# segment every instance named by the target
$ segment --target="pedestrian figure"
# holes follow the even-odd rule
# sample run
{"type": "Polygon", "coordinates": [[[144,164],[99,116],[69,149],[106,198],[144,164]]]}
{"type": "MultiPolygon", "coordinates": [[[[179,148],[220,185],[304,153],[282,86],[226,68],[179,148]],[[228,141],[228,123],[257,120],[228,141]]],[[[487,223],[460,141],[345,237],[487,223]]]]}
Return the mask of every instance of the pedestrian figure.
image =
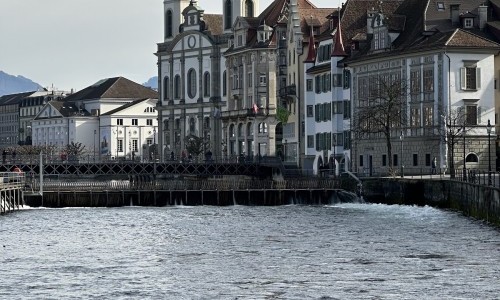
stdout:
{"type": "Polygon", "coordinates": [[[174,157],[174,153],[175,152],[171,151],[170,156],[170,160],[173,161],[174,161],[175,155],[174,157]]]}
{"type": "Polygon", "coordinates": [[[187,155],[186,150],[182,150],[181,155],[181,162],[185,162],[186,160],[187,155]]]}
{"type": "Polygon", "coordinates": [[[436,174],[437,159],[435,156],[432,162],[432,174],[436,174]]]}

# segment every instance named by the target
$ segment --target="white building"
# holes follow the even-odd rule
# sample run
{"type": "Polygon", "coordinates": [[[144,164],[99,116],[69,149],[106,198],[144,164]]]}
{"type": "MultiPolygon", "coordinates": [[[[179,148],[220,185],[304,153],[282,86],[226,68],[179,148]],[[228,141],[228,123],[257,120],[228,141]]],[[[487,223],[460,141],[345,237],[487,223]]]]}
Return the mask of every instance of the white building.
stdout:
{"type": "Polygon", "coordinates": [[[49,101],[32,121],[33,145],[38,146],[50,146],[56,154],[62,154],[65,147],[72,143],[80,143],[85,146],[84,156],[103,159],[132,158],[150,159],[150,148],[146,146],[155,143],[156,138],[155,134],[157,126],[157,113],[155,108],[157,100],[157,93],[150,89],[122,77],[101,80],[97,83],[69,96],[62,101],[49,101]]]}

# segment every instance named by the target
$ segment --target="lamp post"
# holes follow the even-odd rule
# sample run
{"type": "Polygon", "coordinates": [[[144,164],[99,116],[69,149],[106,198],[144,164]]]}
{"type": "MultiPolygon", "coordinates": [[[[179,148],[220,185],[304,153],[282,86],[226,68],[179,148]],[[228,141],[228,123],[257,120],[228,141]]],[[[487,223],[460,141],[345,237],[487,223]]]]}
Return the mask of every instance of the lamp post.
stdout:
{"type": "Polygon", "coordinates": [[[96,156],[95,149],[95,142],[96,134],[96,130],[94,130],[93,146],[93,159],[95,164],[95,154],[96,156]]]}
{"type": "Polygon", "coordinates": [[[400,150],[401,150],[400,167],[400,175],[402,179],[404,177],[404,173],[403,158],[403,144],[404,136],[403,131],[401,131],[400,138],[401,145],[400,150]]]}
{"type": "Polygon", "coordinates": [[[465,134],[466,124],[464,120],[463,126],[463,130],[462,128],[463,134],[463,165],[463,180],[465,181],[467,180],[466,163],[466,151],[465,146],[466,148],[465,141],[465,134]]]}
{"type": "Polygon", "coordinates": [[[490,137],[491,137],[492,126],[489,119],[488,120],[487,127],[486,127],[488,135],[488,185],[492,186],[491,169],[491,156],[490,147],[491,141],[490,137]]]}
{"type": "Polygon", "coordinates": [[[153,130],[153,160],[156,161],[156,127],[154,127],[153,130]]]}

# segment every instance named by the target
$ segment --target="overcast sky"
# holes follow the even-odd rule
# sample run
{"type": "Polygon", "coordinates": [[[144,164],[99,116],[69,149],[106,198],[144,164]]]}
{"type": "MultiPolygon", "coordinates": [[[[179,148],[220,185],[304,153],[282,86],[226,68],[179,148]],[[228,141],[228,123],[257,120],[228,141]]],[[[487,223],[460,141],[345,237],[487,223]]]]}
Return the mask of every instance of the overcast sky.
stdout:
{"type": "MultiPolygon", "coordinates": [[[[13,75],[22,75],[46,87],[53,86],[59,90],[81,89],[102,79],[117,76],[123,76],[141,84],[157,74],[155,51],[157,42],[162,42],[163,32],[163,0],[0,0],[0,70],[13,75]]],[[[197,3],[208,13],[222,13],[222,0],[202,0],[197,3]]],[[[337,7],[342,0],[311,0],[317,7],[337,7]]],[[[260,0],[260,11],[270,4],[273,0],[260,0]]]]}

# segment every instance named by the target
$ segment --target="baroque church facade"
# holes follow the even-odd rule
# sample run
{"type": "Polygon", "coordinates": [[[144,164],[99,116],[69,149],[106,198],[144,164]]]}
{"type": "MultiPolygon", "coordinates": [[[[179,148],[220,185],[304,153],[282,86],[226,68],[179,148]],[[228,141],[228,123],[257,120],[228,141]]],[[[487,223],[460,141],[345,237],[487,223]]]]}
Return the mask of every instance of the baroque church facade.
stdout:
{"type": "Polygon", "coordinates": [[[219,157],[228,152],[228,143],[223,134],[223,112],[227,110],[229,85],[224,54],[230,47],[233,25],[237,18],[244,16],[252,17],[259,9],[259,2],[255,0],[223,0],[224,14],[205,14],[203,9],[193,0],[164,0],[164,41],[158,44],[157,56],[158,60],[159,95],[160,99],[158,107],[159,119],[159,144],[163,154],[162,159],[168,159],[172,157],[179,157],[186,148],[188,139],[192,137],[202,138],[204,152],[211,152],[215,156],[219,157]]]}

